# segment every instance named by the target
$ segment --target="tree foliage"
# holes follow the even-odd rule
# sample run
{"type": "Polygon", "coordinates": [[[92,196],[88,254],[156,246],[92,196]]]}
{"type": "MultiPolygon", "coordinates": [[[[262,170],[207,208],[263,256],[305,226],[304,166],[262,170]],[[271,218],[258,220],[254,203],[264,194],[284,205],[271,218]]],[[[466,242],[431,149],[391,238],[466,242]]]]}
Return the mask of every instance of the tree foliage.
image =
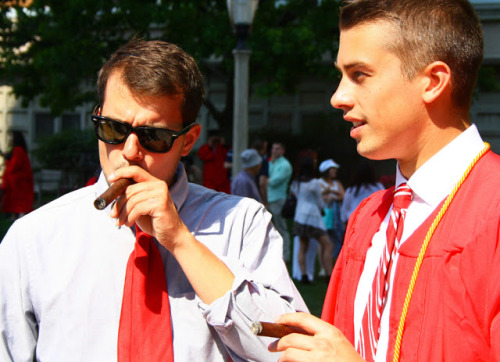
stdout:
{"type": "MultiPolygon", "coordinates": [[[[227,84],[227,96],[225,108],[217,109],[211,100],[207,99],[206,105],[221,128],[232,124],[233,55],[232,51],[236,43],[229,21],[225,0],[52,0],[34,0],[29,8],[13,7],[1,7],[0,12],[0,80],[12,86],[15,94],[25,104],[39,96],[41,105],[49,107],[54,116],[96,99],[94,85],[98,69],[107,57],[122,44],[135,35],[148,39],[160,38],[177,44],[194,56],[207,80],[216,79],[227,84]]],[[[332,56],[336,50],[338,5],[336,0],[290,0],[286,1],[260,0],[248,45],[252,51],[250,75],[252,91],[264,96],[294,92],[299,81],[306,76],[331,74],[332,65],[321,62],[324,56],[332,56]]]]}

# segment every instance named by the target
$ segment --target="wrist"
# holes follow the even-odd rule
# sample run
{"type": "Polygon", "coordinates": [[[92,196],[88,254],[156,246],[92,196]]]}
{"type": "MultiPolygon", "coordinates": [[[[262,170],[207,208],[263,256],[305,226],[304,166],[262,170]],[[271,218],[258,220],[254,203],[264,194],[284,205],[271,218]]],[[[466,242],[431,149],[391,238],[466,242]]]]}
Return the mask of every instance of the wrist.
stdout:
{"type": "Polygon", "coordinates": [[[170,252],[176,259],[184,254],[189,253],[189,251],[193,249],[198,243],[198,242],[184,224],[182,229],[178,231],[174,237],[170,239],[167,244],[168,244],[167,248],[170,252]]]}

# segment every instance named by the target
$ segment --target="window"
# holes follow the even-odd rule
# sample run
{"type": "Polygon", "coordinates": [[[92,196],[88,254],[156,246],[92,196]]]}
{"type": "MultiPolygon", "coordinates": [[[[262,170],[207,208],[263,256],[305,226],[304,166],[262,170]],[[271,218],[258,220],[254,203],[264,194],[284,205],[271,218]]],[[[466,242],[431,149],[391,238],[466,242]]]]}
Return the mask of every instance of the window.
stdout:
{"type": "Polygon", "coordinates": [[[49,136],[52,136],[55,132],[55,118],[48,113],[35,113],[34,134],[33,139],[35,143],[40,141],[49,136]]]}
{"type": "Polygon", "coordinates": [[[62,125],[61,130],[76,129],[80,129],[80,116],[77,114],[67,114],[62,116],[62,125]]]}
{"type": "Polygon", "coordinates": [[[269,125],[274,129],[276,129],[283,132],[290,132],[292,129],[292,114],[290,113],[271,113],[269,116],[269,125]]]}

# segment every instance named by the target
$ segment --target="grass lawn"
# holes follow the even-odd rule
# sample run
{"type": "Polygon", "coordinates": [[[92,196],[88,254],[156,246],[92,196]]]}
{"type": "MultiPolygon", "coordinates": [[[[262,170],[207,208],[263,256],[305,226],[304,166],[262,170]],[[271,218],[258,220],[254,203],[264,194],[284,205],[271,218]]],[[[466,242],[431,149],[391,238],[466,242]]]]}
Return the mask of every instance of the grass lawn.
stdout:
{"type": "Polygon", "coordinates": [[[320,318],[323,305],[325,294],[326,296],[327,285],[323,279],[317,279],[309,285],[304,285],[297,281],[294,281],[298,289],[310,311],[310,313],[320,318]]]}
{"type": "MultiPolygon", "coordinates": [[[[308,285],[305,285],[296,280],[294,282],[309,309],[310,313],[320,318],[322,310],[324,299],[328,286],[323,277],[316,277],[319,269],[318,261],[316,257],[316,274],[315,281],[308,285]]],[[[292,220],[287,220],[287,224],[290,235],[290,239],[291,243],[290,250],[292,253],[294,239],[293,235],[291,231],[293,222],[292,220]]],[[[290,275],[292,275],[292,262],[287,263],[288,270],[290,275]]]]}

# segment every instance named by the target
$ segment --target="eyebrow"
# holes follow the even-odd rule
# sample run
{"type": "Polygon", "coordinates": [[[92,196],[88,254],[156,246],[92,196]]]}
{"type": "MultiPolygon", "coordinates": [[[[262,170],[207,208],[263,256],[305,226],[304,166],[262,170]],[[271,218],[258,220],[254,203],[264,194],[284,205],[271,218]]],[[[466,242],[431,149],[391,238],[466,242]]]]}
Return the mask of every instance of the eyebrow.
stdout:
{"type": "MultiPolygon", "coordinates": [[[[352,62],[347,64],[343,67],[347,72],[349,69],[356,68],[364,68],[371,69],[371,68],[367,63],[360,61],[356,62],[352,62]]],[[[334,64],[335,68],[340,71],[342,71],[342,70],[338,63],[335,60],[334,64]]]]}

